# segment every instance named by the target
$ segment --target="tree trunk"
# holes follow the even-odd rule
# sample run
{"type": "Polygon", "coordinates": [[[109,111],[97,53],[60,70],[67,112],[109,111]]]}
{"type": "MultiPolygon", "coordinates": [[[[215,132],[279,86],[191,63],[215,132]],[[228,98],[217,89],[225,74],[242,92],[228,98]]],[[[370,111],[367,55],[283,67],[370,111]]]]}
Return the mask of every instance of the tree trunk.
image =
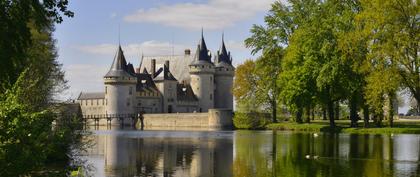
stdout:
{"type": "Polygon", "coordinates": [[[314,120],[315,120],[315,109],[313,107],[311,110],[311,119],[314,120]]]}
{"type": "Polygon", "coordinates": [[[306,123],[310,123],[310,113],[311,107],[309,104],[306,108],[306,117],[305,121],[306,123]]]}
{"type": "Polygon", "coordinates": [[[329,100],[328,103],[327,107],[328,115],[329,119],[330,127],[335,127],[334,116],[334,105],[332,100],[329,100]]]}
{"type": "Polygon", "coordinates": [[[395,93],[391,93],[388,95],[389,103],[388,119],[389,126],[392,127],[393,127],[393,118],[395,110],[394,106],[393,101],[395,98],[395,93]]]}
{"type": "Polygon", "coordinates": [[[325,106],[323,106],[322,109],[322,118],[323,120],[327,120],[327,112],[325,106]]]}
{"type": "Polygon", "coordinates": [[[303,111],[301,107],[299,107],[296,113],[296,122],[298,123],[302,123],[302,111],[303,111]]]}
{"type": "Polygon", "coordinates": [[[374,115],[374,119],[376,127],[381,127],[381,123],[383,118],[383,112],[382,111],[379,113],[375,113],[374,115]]]}
{"type": "Polygon", "coordinates": [[[273,123],[277,123],[277,103],[275,99],[273,99],[272,103],[271,107],[272,105],[272,119],[273,123]]]}
{"type": "Polygon", "coordinates": [[[357,102],[355,96],[353,95],[351,99],[350,97],[350,115],[351,125],[349,126],[353,127],[357,127],[358,116],[357,115],[357,102]]]}
{"type": "Polygon", "coordinates": [[[364,127],[367,128],[369,127],[369,109],[367,105],[363,105],[363,111],[364,123],[364,127]]]}

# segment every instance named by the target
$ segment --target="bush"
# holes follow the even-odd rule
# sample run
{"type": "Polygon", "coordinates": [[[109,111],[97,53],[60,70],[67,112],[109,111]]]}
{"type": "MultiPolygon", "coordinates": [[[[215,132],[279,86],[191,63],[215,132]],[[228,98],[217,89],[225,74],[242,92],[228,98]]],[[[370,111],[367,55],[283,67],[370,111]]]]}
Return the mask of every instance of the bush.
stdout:
{"type": "Polygon", "coordinates": [[[269,114],[263,113],[254,112],[246,113],[240,113],[236,112],[233,118],[233,121],[235,128],[242,129],[263,129],[269,122],[270,124],[269,114]]]}

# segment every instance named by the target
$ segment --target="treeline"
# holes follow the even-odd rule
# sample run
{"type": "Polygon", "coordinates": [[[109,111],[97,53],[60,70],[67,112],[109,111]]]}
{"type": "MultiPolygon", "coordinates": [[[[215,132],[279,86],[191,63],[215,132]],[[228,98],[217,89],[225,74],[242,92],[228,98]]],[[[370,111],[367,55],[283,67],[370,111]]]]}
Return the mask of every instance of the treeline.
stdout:
{"type": "Polygon", "coordinates": [[[51,170],[47,166],[61,167],[66,168],[69,162],[70,145],[77,139],[73,133],[73,127],[59,127],[52,125],[59,120],[55,113],[55,104],[54,96],[66,88],[66,83],[61,66],[57,61],[57,53],[53,36],[54,24],[62,22],[64,16],[72,17],[74,13],[67,9],[68,0],[45,0],[41,1],[35,0],[0,0],[0,176],[66,176],[66,171],[57,169],[51,170]],[[61,171],[61,173],[48,174],[56,171],[61,171]]]}
{"type": "MultiPolygon", "coordinates": [[[[314,115],[314,110],[319,110],[329,121],[331,127],[335,127],[335,120],[340,110],[340,102],[348,105],[351,127],[356,127],[359,117],[358,113],[362,111],[365,127],[369,127],[369,119],[373,120],[376,126],[381,126],[385,115],[389,121],[387,125],[392,126],[395,112],[395,101],[399,91],[406,91],[420,104],[420,70],[419,43],[420,39],[419,22],[419,0],[350,0],[346,1],[328,0],[291,0],[284,3],[279,1],[272,4],[271,9],[265,17],[265,25],[254,25],[251,29],[252,36],[245,40],[246,46],[251,49],[253,54],[262,54],[256,61],[248,60],[237,67],[235,80],[234,93],[239,111],[243,110],[247,111],[270,110],[273,123],[277,121],[278,108],[284,105],[298,123],[309,122],[314,115]]],[[[420,112],[420,105],[418,103],[415,111],[420,112]]]]}

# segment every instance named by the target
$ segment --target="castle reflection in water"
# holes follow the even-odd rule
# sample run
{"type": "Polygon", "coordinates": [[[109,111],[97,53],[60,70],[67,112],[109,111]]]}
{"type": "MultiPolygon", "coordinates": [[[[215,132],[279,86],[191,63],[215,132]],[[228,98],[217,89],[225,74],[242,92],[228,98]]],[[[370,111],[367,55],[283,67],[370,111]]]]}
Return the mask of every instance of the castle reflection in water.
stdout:
{"type": "Polygon", "coordinates": [[[93,136],[94,147],[88,151],[90,157],[89,161],[93,162],[93,168],[90,175],[97,176],[190,176],[232,176],[233,148],[233,143],[232,139],[216,132],[212,135],[207,132],[182,132],[168,131],[164,132],[154,131],[124,131],[120,132],[98,131],[97,136],[93,136]]]}

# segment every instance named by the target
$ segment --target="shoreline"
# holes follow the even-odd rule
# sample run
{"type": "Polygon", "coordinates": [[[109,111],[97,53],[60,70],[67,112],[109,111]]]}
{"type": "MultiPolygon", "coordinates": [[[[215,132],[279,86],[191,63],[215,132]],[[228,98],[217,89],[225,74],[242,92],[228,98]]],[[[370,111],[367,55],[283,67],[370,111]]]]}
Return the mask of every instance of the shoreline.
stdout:
{"type": "Polygon", "coordinates": [[[366,128],[363,127],[363,124],[358,123],[358,127],[354,128],[349,126],[348,124],[344,124],[344,122],[337,122],[336,127],[332,128],[327,124],[323,121],[319,121],[308,123],[303,123],[299,124],[294,122],[288,122],[272,123],[267,125],[266,128],[268,130],[291,131],[314,132],[320,132],[343,133],[368,134],[420,134],[420,120],[416,121],[408,121],[410,122],[402,121],[397,121],[394,123],[395,127],[387,127],[384,121],[382,127],[372,127],[374,123],[370,123],[370,127],[366,128]]]}

